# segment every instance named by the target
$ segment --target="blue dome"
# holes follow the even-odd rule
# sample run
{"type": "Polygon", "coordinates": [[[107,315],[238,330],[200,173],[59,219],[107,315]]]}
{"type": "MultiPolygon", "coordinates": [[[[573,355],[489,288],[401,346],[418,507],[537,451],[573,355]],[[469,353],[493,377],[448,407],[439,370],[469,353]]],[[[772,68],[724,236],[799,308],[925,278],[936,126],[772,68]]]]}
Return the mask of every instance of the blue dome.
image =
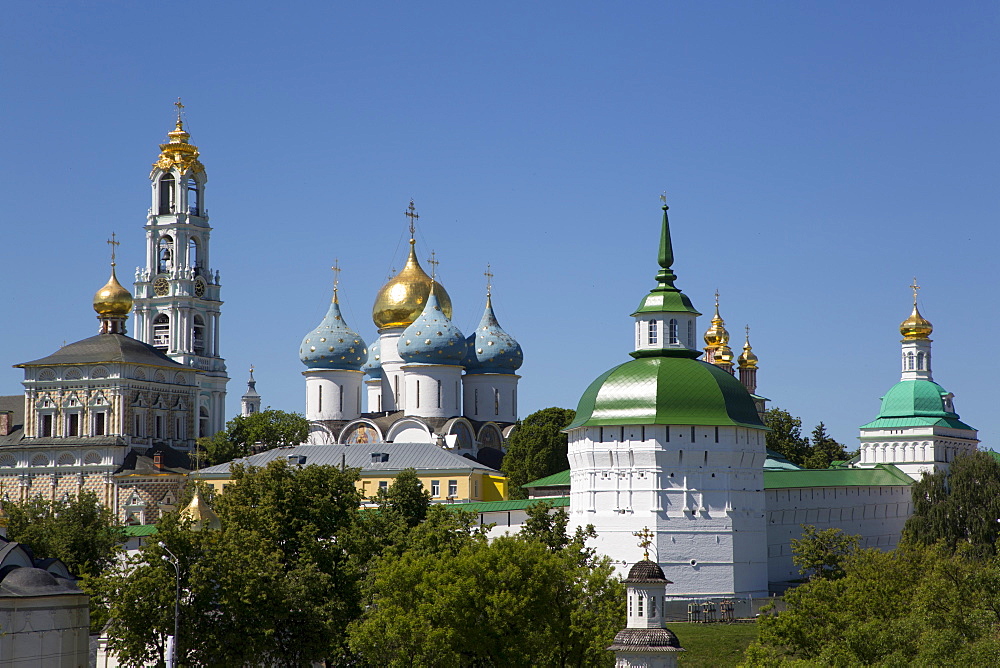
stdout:
{"type": "Polygon", "coordinates": [[[369,346],[367,359],[360,369],[373,379],[382,377],[381,352],[381,342],[380,338],[376,338],[374,342],[369,346]]]}
{"type": "Polygon", "coordinates": [[[510,374],[517,370],[523,363],[522,349],[516,340],[501,328],[494,313],[490,297],[488,295],[485,312],[475,332],[466,338],[467,349],[463,364],[469,372],[482,373],[497,373],[510,374]]]}
{"type": "Polygon", "coordinates": [[[342,369],[359,370],[367,355],[367,350],[361,337],[344,322],[335,294],[334,298],[326,315],[319,325],[303,338],[300,350],[300,359],[309,369],[342,369]]]}
{"type": "Polygon", "coordinates": [[[405,362],[433,364],[460,364],[466,352],[465,339],[461,332],[444,313],[436,295],[433,291],[428,298],[425,308],[413,323],[404,330],[398,342],[397,347],[400,356],[405,362]]]}

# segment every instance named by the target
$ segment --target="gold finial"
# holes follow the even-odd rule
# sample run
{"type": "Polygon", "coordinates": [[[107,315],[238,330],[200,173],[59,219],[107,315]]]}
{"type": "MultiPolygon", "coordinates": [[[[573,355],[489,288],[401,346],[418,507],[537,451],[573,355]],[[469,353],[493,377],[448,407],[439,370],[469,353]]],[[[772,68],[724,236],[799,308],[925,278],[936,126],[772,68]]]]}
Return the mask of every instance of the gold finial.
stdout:
{"type": "Polygon", "coordinates": [[[487,297],[491,297],[491,279],[495,276],[491,271],[491,266],[488,262],[486,272],[484,272],[484,275],[487,279],[487,297]]]}
{"type": "Polygon", "coordinates": [[[255,365],[251,364],[249,370],[251,377],[254,371],[254,366],[255,365]]]}
{"type": "Polygon", "coordinates": [[[414,244],[415,226],[415,222],[419,219],[419,215],[416,213],[414,201],[411,197],[407,211],[403,213],[411,220],[409,221],[410,242],[414,244]]]}
{"type": "Polygon", "coordinates": [[[716,311],[718,314],[720,293],[718,289],[716,289],[714,294],[715,300],[715,305],[716,311]]]}
{"type": "Polygon", "coordinates": [[[111,248],[111,265],[112,267],[116,266],[116,247],[121,244],[116,239],[116,234],[112,231],[111,239],[107,241],[111,248]]]}
{"type": "Polygon", "coordinates": [[[174,103],[174,105],[177,109],[177,117],[176,122],[178,129],[182,128],[182,110],[186,107],[182,104],[180,96],[178,97],[177,102],[174,103]]]}
{"type": "Polygon", "coordinates": [[[909,287],[913,290],[913,303],[915,307],[917,304],[917,294],[919,289],[921,289],[917,282],[915,276],[912,283],[909,287]]]}
{"type": "Polygon", "coordinates": [[[341,269],[339,266],[339,259],[335,259],[333,266],[331,266],[331,270],[333,271],[335,276],[333,289],[334,295],[334,302],[338,302],[339,273],[340,275],[341,269]]]}
{"type": "Polygon", "coordinates": [[[644,527],[642,531],[633,532],[632,535],[640,539],[638,546],[644,549],[644,559],[648,561],[649,555],[649,548],[652,544],[652,540],[656,535],[650,531],[648,527],[644,527]]]}
{"type": "Polygon", "coordinates": [[[436,260],[436,252],[432,250],[431,255],[428,262],[431,265],[432,271],[431,275],[432,281],[436,281],[436,266],[441,263],[436,260]]]}

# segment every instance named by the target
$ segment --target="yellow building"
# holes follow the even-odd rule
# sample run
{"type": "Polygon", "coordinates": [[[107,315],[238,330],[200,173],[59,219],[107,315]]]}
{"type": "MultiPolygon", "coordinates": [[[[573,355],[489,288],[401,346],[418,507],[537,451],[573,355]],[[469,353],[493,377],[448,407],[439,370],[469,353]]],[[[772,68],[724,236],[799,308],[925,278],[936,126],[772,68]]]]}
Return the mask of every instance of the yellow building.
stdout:
{"type": "Polygon", "coordinates": [[[193,478],[206,482],[220,491],[231,481],[230,464],[237,463],[261,467],[276,459],[283,459],[291,465],[331,465],[360,469],[360,479],[356,485],[366,499],[373,499],[380,488],[387,488],[402,470],[413,469],[435,503],[459,503],[483,501],[499,501],[507,498],[507,481],[501,472],[430,443],[376,443],[364,445],[304,445],[269,450],[246,458],[198,470],[191,474],[193,478]]]}

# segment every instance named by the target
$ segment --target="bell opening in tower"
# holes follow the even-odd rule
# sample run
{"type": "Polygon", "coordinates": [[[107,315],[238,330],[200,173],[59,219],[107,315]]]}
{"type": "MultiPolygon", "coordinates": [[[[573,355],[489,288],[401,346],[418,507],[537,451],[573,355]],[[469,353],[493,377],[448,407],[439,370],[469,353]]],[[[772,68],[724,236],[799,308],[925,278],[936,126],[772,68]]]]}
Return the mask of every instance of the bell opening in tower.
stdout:
{"type": "Polygon", "coordinates": [[[194,316],[193,337],[193,342],[194,352],[199,355],[204,355],[205,349],[205,339],[204,335],[205,329],[205,325],[201,316],[198,315],[194,316]]]}
{"type": "Polygon", "coordinates": [[[168,273],[173,267],[173,241],[170,236],[166,235],[159,240],[157,255],[158,265],[157,269],[158,273],[168,273]]]}
{"type": "Polygon", "coordinates": [[[188,199],[188,215],[201,216],[200,195],[200,190],[197,182],[194,178],[190,177],[187,180],[186,184],[188,199]]]}
{"type": "Polygon", "coordinates": [[[159,180],[159,208],[158,212],[160,215],[167,214],[175,213],[174,201],[175,195],[175,180],[172,174],[167,173],[159,180]]]}
{"type": "Polygon", "coordinates": [[[153,347],[162,350],[167,350],[169,346],[169,334],[170,324],[168,315],[162,313],[157,315],[153,322],[153,347]]]}
{"type": "Polygon", "coordinates": [[[188,257],[188,266],[195,270],[195,274],[199,275],[200,262],[199,251],[199,243],[196,237],[189,240],[188,257]]]}

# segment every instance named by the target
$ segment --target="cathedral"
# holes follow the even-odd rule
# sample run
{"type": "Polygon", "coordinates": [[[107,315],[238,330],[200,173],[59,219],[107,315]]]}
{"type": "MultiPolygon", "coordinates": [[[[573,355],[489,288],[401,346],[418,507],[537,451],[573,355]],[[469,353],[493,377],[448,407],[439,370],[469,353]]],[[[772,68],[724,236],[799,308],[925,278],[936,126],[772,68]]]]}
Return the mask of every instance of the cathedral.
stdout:
{"type": "Polygon", "coordinates": [[[299,352],[306,381],[306,416],[312,424],[310,444],[400,443],[432,443],[493,468],[499,468],[506,440],[517,419],[517,373],[524,359],[519,343],[501,328],[493,310],[491,285],[487,283],[486,306],[476,331],[465,337],[452,321],[452,304],[446,289],[420,266],[415,249],[414,224],[418,217],[412,201],[406,213],[410,220],[409,253],[404,267],[377,292],[371,316],[379,335],[369,346],[345,323],[338,301],[339,282],[335,282],[331,303],[321,323],[304,337],[299,352]],[[363,413],[363,394],[368,404],[363,413]]]}
{"type": "Polygon", "coordinates": [[[99,320],[98,335],[64,346],[50,355],[16,365],[24,370],[24,395],[0,397],[0,495],[5,500],[22,501],[31,496],[62,500],[89,490],[128,524],[149,524],[174,508],[190,468],[189,455],[198,437],[209,436],[223,428],[227,373],[219,348],[220,279],[209,263],[209,227],[204,195],[207,178],[197,150],[183,127],[179,102],[177,122],[151,171],[152,201],[146,224],[146,265],[136,270],[135,297],[121,285],[116,274],[115,249],[118,243],[112,234],[110,279],[95,295],[92,304],[99,320]],[[127,335],[126,322],[134,308],[136,326],[135,339],[127,335]]]}

